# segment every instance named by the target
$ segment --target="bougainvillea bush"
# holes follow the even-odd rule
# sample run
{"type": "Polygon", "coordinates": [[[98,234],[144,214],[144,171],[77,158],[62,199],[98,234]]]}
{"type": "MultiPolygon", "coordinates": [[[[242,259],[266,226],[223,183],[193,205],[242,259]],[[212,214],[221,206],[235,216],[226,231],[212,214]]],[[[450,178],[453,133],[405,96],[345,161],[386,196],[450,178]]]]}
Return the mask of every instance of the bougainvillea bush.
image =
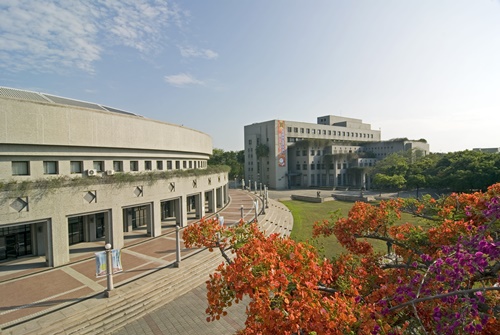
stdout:
{"type": "Polygon", "coordinates": [[[494,184],[484,193],[454,194],[438,199],[430,198],[382,201],[378,206],[360,202],[354,204],[347,217],[334,214],[328,219],[315,223],[313,234],[317,236],[335,235],[348,252],[335,259],[324,259],[313,246],[276,235],[265,236],[256,225],[243,223],[233,227],[221,227],[215,219],[202,220],[199,224],[188,226],[183,235],[187,246],[202,246],[220,250],[225,259],[208,280],[208,320],[219,319],[233,303],[238,303],[245,296],[249,297],[246,325],[241,334],[498,334],[500,327],[500,240],[500,184],[494,184]],[[421,217],[421,224],[393,225],[403,210],[421,217]],[[369,242],[374,239],[387,242],[388,254],[376,253],[369,242]]]}

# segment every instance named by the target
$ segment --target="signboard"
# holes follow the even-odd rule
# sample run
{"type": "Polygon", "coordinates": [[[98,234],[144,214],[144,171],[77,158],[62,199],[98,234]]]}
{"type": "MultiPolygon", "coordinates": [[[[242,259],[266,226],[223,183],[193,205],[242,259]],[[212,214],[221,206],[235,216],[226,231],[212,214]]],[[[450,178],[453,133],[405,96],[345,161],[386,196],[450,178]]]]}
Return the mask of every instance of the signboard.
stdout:
{"type": "MultiPolygon", "coordinates": [[[[96,277],[102,277],[107,275],[106,266],[107,266],[106,251],[104,251],[95,253],[96,261],[96,277]]],[[[123,271],[121,261],[121,251],[117,249],[111,249],[112,257],[112,274],[117,273],[123,271]]]]}
{"type": "Polygon", "coordinates": [[[281,167],[285,167],[287,158],[286,156],[287,152],[287,143],[286,134],[285,121],[281,120],[278,120],[277,122],[278,142],[278,166],[281,167]]]}

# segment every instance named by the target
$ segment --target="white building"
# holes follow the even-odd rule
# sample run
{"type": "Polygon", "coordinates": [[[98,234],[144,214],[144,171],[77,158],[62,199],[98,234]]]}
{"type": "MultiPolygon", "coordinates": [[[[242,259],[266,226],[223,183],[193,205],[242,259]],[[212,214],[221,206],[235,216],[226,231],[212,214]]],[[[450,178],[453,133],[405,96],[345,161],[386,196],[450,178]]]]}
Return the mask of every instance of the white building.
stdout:
{"type": "Polygon", "coordinates": [[[387,141],[381,141],[381,130],[373,130],[369,124],[364,123],[359,119],[328,115],[319,117],[316,124],[294,121],[274,120],[248,125],[244,127],[245,153],[245,180],[252,182],[263,183],[274,189],[283,189],[297,187],[327,187],[348,186],[360,188],[370,188],[370,179],[368,175],[368,168],[374,165],[376,161],[391,153],[408,150],[417,150],[420,154],[425,155],[429,153],[429,146],[424,140],[414,141],[403,139],[387,141]]]}
{"type": "Polygon", "coordinates": [[[212,140],[207,134],[191,129],[150,119],[110,107],[45,94],[0,87],[0,260],[15,256],[44,255],[49,266],[58,266],[69,262],[69,247],[73,244],[100,239],[118,249],[124,245],[124,235],[135,228],[147,227],[148,236],[159,236],[166,225],[178,224],[184,226],[189,218],[199,218],[224,206],[228,201],[228,172],[207,168],[207,161],[212,152],[212,140]]]}

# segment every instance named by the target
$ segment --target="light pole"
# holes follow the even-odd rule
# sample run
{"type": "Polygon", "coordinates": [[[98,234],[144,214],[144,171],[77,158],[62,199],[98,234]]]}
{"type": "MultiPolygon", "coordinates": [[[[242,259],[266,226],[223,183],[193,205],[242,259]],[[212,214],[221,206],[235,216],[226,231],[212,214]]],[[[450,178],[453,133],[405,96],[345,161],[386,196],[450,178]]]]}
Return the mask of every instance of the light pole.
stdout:
{"type": "Polygon", "coordinates": [[[106,263],[107,283],[107,287],[106,296],[109,297],[110,295],[110,291],[114,290],[113,279],[112,256],[112,244],[108,243],[106,244],[105,245],[106,259],[106,263]]]}

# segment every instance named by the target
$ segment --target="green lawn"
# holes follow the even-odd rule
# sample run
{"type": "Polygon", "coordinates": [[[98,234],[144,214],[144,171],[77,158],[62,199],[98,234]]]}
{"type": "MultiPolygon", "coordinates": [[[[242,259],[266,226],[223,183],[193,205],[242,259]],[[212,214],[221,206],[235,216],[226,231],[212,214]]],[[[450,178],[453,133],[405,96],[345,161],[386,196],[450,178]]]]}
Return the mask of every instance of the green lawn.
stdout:
{"type": "MultiPolygon", "coordinates": [[[[343,216],[347,216],[347,214],[353,205],[353,202],[331,201],[320,203],[311,203],[307,202],[290,200],[281,202],[291,210],[294,220],[293,231],[292,229],[291,238],[297,241],[308,241],[313,243],[325,257],[329,258],[337,256],[346,251],[338,242],[335,236],[326,238],[322,237],[317,239],[317,241],[312,241],[312,229],[314,222],[330,218],[331,213],[338,209],[340,209],[343,216]]],[[[379,241],[370,241],[376,250],[382,252],[387,252],[387,247],[385,242],[379,241]]],[[[400,223],[407,222],[416,223],[416,219],[407,214],[403,214],[400,223]]]]}

